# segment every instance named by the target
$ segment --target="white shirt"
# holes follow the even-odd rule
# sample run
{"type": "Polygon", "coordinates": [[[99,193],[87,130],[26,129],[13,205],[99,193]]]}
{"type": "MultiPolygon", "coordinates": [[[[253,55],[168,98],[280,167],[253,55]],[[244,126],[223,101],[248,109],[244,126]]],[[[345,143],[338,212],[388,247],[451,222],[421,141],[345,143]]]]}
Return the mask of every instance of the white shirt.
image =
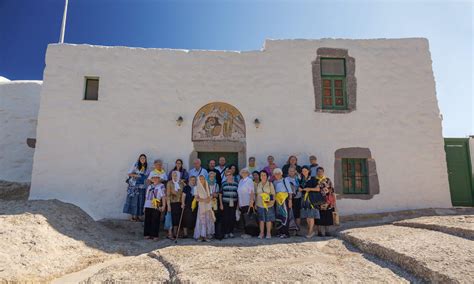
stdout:
{"type": "MultiPolygon", "coordinates": [[[[153,185],[154,184],[148,186],[146,194],[146,198],[144,206],[146,208],[153,208],[152,203],[152,199],[155,198],[159,199],[161,202],[162,198],[162,197],[166,196],[166,191],[164,185],[160,183],[157,186],[153,185]]],[[[164,204],[160,204],[161,207],[164,204]]]]}
{"type": "Polygon", "coordinates": [[[241,207],[250,205],[250,198],[251,194],[254,194],[254,183],[252,179],[248,176],[244,179],[239,180],[238,191],[238,196],[239,206],[241,207]]]}
{"type": "Polygon", "coordinates": [[[200,169],[192,168],[189,172],[189,177],[194,176],[198,179],[199,176],[202,175],[207,179],[208,178],[208,174],[207,170],[201,167],[200,169]]]}
{"type": "Polygon", "coordinates": [[[216,169],[220,172],[222,181],[225,181],[225,171],[227,168],[226,166],[222,167],[219,165],[216,167],[214,168],[216,169]]]}

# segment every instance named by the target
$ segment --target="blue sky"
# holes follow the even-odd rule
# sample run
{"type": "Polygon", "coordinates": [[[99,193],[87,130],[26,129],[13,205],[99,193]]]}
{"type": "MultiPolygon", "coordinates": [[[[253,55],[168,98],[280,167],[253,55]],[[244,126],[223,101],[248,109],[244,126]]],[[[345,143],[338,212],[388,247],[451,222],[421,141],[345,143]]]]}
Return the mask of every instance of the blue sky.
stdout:
{"type": "MultiPolygon", "coordinates": [[[[69,0],[68,20],[65,41],[69,43],[87,43],[91,44],[194,49],[253,50],[261,48],[266,38],[378,38],[423,37],[429,38],[439,103],[443,117],[443,129],[445,137],[463,137],[474,133],[473,56],[473,20],[474,6],[472,1],[411,1],[407,0],[391,1],[230,1],[223,0],[209,1],[107,0],[69,0]]],[[[47,45],[58,41],[64,0],[0,0],[0,75],[12,79],[41,79],[44,67],[44,56],[47,45]]]]}

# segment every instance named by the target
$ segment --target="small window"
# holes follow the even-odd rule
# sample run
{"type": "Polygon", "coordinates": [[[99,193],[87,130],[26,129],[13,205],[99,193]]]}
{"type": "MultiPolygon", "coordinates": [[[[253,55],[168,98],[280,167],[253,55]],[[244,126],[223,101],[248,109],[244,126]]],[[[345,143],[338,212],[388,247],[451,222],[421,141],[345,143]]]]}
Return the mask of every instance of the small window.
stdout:
{"type": "Polygon", "coordinates": [[[322,105],[323,109],[347,109],[346,81],[345,60],[337,58],[321,58],[321,69],[322,91],[323,94],[322,99],[322,105]]]}
{"type": "Polygon", "coordinates": [[[85,100],[98,100],[99,80],[98,78],[86,78],[85,94],[84,99],[85,100]]]}
{"type": "Polygon", "coordinates": [[[342,159],[342,167],[343,189],[343,194],[369,194],[369,184],[367,159],[342,159]]]}

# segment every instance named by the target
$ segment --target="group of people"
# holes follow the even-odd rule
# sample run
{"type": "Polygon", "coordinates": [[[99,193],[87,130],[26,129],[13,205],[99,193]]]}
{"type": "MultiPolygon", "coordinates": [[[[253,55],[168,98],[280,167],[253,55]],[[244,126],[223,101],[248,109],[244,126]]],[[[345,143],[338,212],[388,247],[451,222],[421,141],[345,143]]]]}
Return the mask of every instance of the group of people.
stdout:
{"type": "Polygon", "coordinates": [[[187,238],[192,230],[195,240],[208,241],[213,238],[220,239],[234,237],[234,230],[239,220],[242,224],[245,234],[258,236],[259,239],[271,238],[274,224],[280,238],[286,238],[299,232],[302,218],[307,222],[307,238],[330,235],[329,227],[333,225],[336,206],[336,200],[331,180],[325,176],[323,167],[319,166],[315,156],[310,156],[309,165],[300,167],[296,156],[290,156],[282,169],[277,166],[272,155],[267,158],[268,165],[262,169],[257,167],[255,157],[249,157],[248,166],[238,171],[236,165],[227,165],[225,157],[219,157],[217,166],[215,160],[210,160],[207,169],[203,168],[200,159],[194,160],[194,167],[188,171],[184,168],[182,159],[176,160],[175,167],[168,173],[164,170],[162,161],[158,159],[153,162],[153,170],[149,167],[146,155],[142,153],[127,174],[127,195],[123,212],[131,215],[131,221],[144,221],[144,238],[149,239],[159,239],[160,226],[163,222],[169,239],[175,239],[178,235],[187,238]]]}

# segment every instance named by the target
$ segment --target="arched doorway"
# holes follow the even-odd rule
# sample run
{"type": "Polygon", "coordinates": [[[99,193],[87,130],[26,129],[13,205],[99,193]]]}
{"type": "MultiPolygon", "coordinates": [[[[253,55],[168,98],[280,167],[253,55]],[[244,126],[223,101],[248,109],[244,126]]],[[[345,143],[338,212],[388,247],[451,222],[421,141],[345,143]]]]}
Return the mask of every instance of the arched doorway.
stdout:
{"type": "Polygon", "coordinates": [[[192,138],[194,149],[190,156],[190,165],[195,158],[201,158],[204,167],[207,167],[208,160],[212,159],[216,159],[220,156],[224,156],[230,165],[232,163],[237,165],[240,170],[246,163],[246,127],[244,118],[240,111],[233,106],[229,104],[221,102],[212,102],[200,108],[195,114],[192,125],[192,138]]]}

